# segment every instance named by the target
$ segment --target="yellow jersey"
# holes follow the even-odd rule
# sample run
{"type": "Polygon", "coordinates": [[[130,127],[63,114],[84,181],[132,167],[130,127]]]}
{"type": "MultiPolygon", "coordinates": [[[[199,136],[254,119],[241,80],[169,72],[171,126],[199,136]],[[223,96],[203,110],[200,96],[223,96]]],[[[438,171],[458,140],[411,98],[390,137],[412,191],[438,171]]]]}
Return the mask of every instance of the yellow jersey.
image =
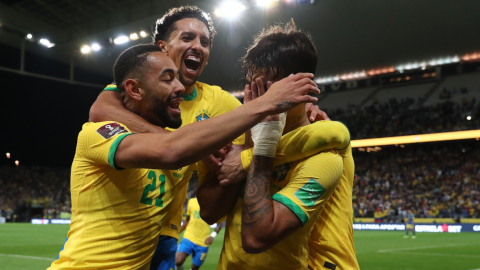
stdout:
{"type": "Polygon", "coordinates": [[[188,202],[186,215],[190,217],[189,221],[186,228],[185,233],[183,237],[189,240],[195,244],[204,247],[209,246],[204,242],[210,235],[210,227],[200,216],[200,207],[197,198],[191,198],[188,202]]]}
{"type": "Polygon", "coordinates": [[[117,148],[123,138],[132,134],[124,124],[109,121],[105,122],[84,124],[78,138],[77,145],[71,172],[71,190],[72,212],[71,222],[67,240],[57,260],[52,263],[50,269],[149,269],[151,258],[155,250],[163,223],[182,180],[181,176],[188,178],[187,166],[178,170],[123,169],[115,166],[114,159],[117,148]]]}
{"type": "Polygon", "coordinates": [[[224,244],[217,269],[239,270],[244,269],[307,269],[308,259],[308,239],[311,231],[324,205],[339,183],[343,169],[342,159],[335,150],[320,153],[297,162],[283,164],[275,167],[270,186],[272,199],[280,202],[290,209],[299,219],[302,223],[302,227],[285,238],[266,251],[258,254],[248,254],[242,249],[241,228],[243,201],[243,193],[238,199],[233,210],[227,216],[227,221],[224,244]]]}
{"type": "Polygon", "coordinates": [[[354,177],[354,171],[355,167],[350,144],[344,149],[338,151],[343,160],[343,171],[341,181],[325,206],[312,231],[308,242],[309,250],[309,266],[311,270],[328,269],[356,269],[360,269],[356,257],[353,236],[353,221],[352,192],[354,177]]]}
{"type": "MultiPolygon", "coordinates": [[[[277,151],[274,163],[276,167],[274,178],[278,177],[285,174],[285,169],[280,170],[282,164],[290,163],[308,156],[315,155],[321,151],[325,151],[329,149],[340,149],[340,152],[350,144],[350,135],[348,130],[343,123],[335,121],[320,121],[313,124],[299,128],[282,136],[277,148],[277,151]]],[[[241,244],[241,236],[238,232],[240,227],[241,217],[236,216],[236,221],[230,212],[230,222],[227,221],[225,241],[230,243],[235,242],[241,244]],[[236,233],[230,233],[230,226],[235,223],[238,228],[236,233]]],[[[235,246],[231,244],[227,245],[225,244],[222,252],[221,259],[222,263],[218,269],[225,269],[229,254],[242,253],[241,245],[235,246]]],[[[252,149],[243,150],[241,157],[244,168],[248,171],[253,155],[252,149]]],[[[200,162],[198,167],[199,177],[199,184],[201,185],[208,171],[200,162]]],[[[272,268],[278,267],[281,269],[290,269],[283,266],[283,259],[272,268]]],[[[238,200],[235,209],[242,206],[244,204],[238,200]]],[[[309,259],[305,258],[302,260],[305,262],[309,259]]],[[[306,268],[304,263],[301,267],[306,268]]]]}
{"type": "MultiPolygon", "coordinates": [[[[240,101],[227,92],[218,87],[196,81],[193,93],[189,95],[183,95],[184,101],[180,103],[181,116],[182,120],[182,126],[213,117],[221,115],[234,109],[241,105],[240,101]]],[[[178,239],[183,215],[183,205],[186,199],[188,186],[188,181],[184,181],[181,185],[171,207],[171,211],[167,215],[166,221],[161,233],[161,235],[169,236],[178,239]]],[[[117,88],[115,84],[109,84],[103,91],[111,91],[122,92],[117,88]]],[[[233,143],[237,145],[244,145],[244,134],[236,139],[233,143]]],[[[195,164],[190,166],[189,170],[196,170],[195,164]]],[[[171,131],[175,129],[166,128],[171,131]]],[[[200,140],[203,138],[197,138],[200,140]]]]}

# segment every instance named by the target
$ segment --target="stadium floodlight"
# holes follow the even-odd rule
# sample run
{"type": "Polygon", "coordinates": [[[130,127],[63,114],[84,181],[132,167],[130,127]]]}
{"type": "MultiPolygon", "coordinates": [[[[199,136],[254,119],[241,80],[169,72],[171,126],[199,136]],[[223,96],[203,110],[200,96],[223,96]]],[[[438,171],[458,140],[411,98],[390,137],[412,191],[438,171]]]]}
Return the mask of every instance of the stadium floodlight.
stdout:
{"type": "Polygon", "coordinates": [[[133,40],[137,40],[139,38],[137,33],[133,33],[131,34],[130,35],[130,39],[133,40]]]}
{"type": "Polygon", "coordinates": [[[29,33],[29,34],[26,35],[26,38],[30,40],[33,38],[33,35],[29,33]]]}
{"type": "Polygon", "coordinates": [[[120,36],[114,39],[114,43],[118,45],[121,44],[127,43],[129,40],[130,39],[126,36],[120,36]]]}
{"type": "Polygon", "coordinates": [[[91,49],[94,51],[98,51],[102,48],[101,47],[98,43],[94,43],[91,45],[91,49]]]}
{"type": "Polygon", "coordinates": [[[273,0],[257,0],[256,2],[258,6],[265,7],[270,6],[268,5],[272,4],[273,0]]]}
{"type": "Polygon", "coordinates": [[[7,152],[6,155],[7,158],[9,159],[11,156],[9,152],[7,152]]]}
{"type": "Polygon", "coordinates": [[[16,167],[17,166],[19,166],[19,161],[17,159],[15,162],[16,167]]]}
{"type": "Polygon", "coordinates": [[[465,118],[469,121],[473,118],[470,116],[468,116],[465,118]]]}
{"type": "Polygon", "coordinates": [[[39,40],[39,44],[40,44],[48,48],[54,47],[55,45],[56,44],[52,43],[47,39],[43,38],[39,40]]]}
{"type": "Polygon", "coordinates": [[[84,45],[83,47],[82,45],[81,52],[84,54],[86,54],[90,52],[91,50],[90,46],[86,45],[84,45]]]}
{"type": "Polygon", "coordinates": [[[215,9],[214,14],[219,17],[224,17],[229,19],[233,19],[237,18],[239,14],[246,10],[246,6],[240,2],[231,0],[229,0],[222,3],[219,8],[215,9]]]}
{"type": "Polygon", "coordinates": [[[145,31],[141,31],[140,34],[141,37],[147,37],[147,33],[145,31]]]}

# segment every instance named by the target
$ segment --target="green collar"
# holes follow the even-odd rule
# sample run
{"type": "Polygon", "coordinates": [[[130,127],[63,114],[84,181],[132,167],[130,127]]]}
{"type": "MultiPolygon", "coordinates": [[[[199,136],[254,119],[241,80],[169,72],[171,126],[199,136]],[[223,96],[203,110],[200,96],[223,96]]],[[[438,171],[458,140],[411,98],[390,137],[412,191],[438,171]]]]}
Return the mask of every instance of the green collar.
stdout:
{"type": "Polygon", "coordinates": [[[193,94],[187,95],[183,94],[185,95],[183,95],[184,101],[190,101],[194,100],[197,96],[197,91],[195,86],[192,93],[193,94]]]}

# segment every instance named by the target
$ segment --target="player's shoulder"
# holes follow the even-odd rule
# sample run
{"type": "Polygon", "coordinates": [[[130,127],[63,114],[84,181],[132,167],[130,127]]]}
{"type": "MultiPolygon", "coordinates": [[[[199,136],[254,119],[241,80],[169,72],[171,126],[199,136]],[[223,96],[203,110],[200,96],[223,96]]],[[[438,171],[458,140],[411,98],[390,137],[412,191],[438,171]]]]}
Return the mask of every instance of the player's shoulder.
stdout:
{"type": "Polygon", "coordinates": [[[200,82],[196,82],[195,86],[197,89],[197,91],[202,91],[202,94],[207,97],[212,98],[218,99],[235,100],[239,101],[227,91],[223,90],[220,86],[212,85],[200,82]]]}

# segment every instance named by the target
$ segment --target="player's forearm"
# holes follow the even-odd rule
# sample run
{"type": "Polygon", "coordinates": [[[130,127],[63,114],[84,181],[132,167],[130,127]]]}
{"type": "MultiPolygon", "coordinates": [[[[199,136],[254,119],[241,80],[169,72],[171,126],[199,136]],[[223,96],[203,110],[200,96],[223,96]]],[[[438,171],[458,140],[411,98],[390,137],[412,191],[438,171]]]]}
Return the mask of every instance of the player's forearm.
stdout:
{"type": "Polygon", "coordinates": [[[222,227],[222,223],[217,223],[217,227],[215,228],[215,232],[218,234],[221,230],[223,226],[222,227]]]}
{"type": "Polygon", "coordinates": [[[180,232],[179,233],[183,232],[186,228],[189,222],[189,218],[187,217],[181,226],[180,232]]]}
{"type": "Polygon", "coordinates": [[[210,172],[204,182],[199,188],[197,192],[197,197],[200,207],[200,215],[203,220],[209,224],[213,224],[226,215],[233,209],[240,193],[243,182],[233,184],[226,186],[221,186],[218,182],[214,173],[210,172]]]}
{"type": "Polygon", "coordinates": [[[262,156],[254,156],[252,160],[252,165],[249,171],[245,187],[244,202],[242,217],[242,245],[244,250],[248,253],[258,253],[264,251],[269,242],[271,242],[270,235],[274,225],[275,209],[274,211],[270,190],[270,182],[273,169],[273,158],[262,156]]]}
{"type": "Polygon", "coordinates": [[[89,117],[89,122],[115,121],[119,122],[127,126],[131,131],[139,133],[146,133],[169,132],[164,129],[150,123],[138,115],[125,108],[122,98],[120,93],[112,91],[103,91],[92,106],[90,110],[89,117]]]}

